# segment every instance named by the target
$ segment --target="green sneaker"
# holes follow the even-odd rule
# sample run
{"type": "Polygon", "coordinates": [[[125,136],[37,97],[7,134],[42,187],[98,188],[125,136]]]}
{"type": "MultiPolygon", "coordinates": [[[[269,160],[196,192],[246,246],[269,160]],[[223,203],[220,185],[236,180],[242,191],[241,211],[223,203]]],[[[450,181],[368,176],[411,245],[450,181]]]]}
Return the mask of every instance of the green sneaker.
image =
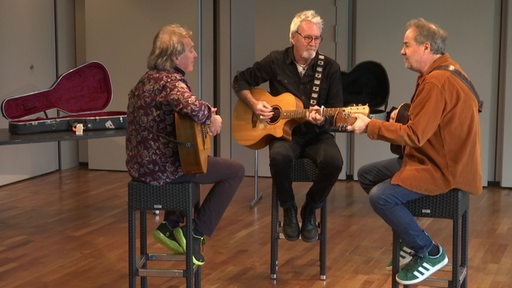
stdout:
{"type": "MultiPolygon", "coordinates": [[[[402,268],[412,260],[415,253],[414,251],[407,247],[402,243],[400,245],[400,252],[399,254],[400,258],[399,265],[400,269],[402,268]]],[[[392,269],[392,260],[391,258],[386,267],[386,270],[391,271],[392,269]]]]}
{"type": "Polygon", "coordinates": [[[179,244],[174,235],[174,234],[173,230],[177,230],[176,229],[172,229],[167,223],[168,222],[164,221],[157,227],[157,229],[153,231],[153,237],[156,241],[170,250],[175,254],[184,254],[185,252],[179,244]]]}
{"type": "Polygon", "coordinates": [[[448,262],[448,258],[442,246],[438,244],[440,252],[437,256],[424,256],[424,257],[417,255],[414,256],[412,261],[407,264],[402,270],[400,270],[396,276],[396,280],[400,283],[404,285],[409,285],[418,283],[422,281],[432,274],[440,269],[445,266],[448,262]]]}
{"type": "MultiPolygon", "coordinates": [[[[202,246],[205,242],[204,237],[197,236],[193,234],[192,244],[192,248],[193,262],[196,265],[202,265],[205,263],[205,259],[202,253],[202,246]]],[[[174,235],[177,240],[177,241],[185,253],[186,253],[186,242],[187,240],[183,231],[184,230],[186,230],[186,227],[180,227],[182,228],[178,228],[174,229],[174,235]]]]}

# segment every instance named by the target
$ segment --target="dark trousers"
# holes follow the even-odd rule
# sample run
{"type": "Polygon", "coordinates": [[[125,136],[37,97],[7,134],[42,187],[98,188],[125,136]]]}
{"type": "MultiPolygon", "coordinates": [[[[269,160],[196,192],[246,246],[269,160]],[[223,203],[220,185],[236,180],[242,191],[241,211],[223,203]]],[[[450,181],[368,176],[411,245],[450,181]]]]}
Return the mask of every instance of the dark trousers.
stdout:
{"type": "Polygon", "coordinates": [[[306,141],[299,137],[295,136],[289,141],[278,139],[271,142],[269,146],[270,168],[273,182],[275,186],[281,207],[285,208],[295,205],[295,199],[292,186],[292,181],[291,177],[293,160],[304,157],[312,160],[318,166],[318,175],[306,195],[306,202],[314,208],[320,208],[337,180],[343,165],[343,159],[333,135],[328,133],[323,133],[314,138],[306,141]]]}
{"type": "MultiPolygon", "coordinates": [[[[217,157],[209,157],[207,168],[207,172],[203,174],[184,175],[176,179],[174,182],[192,182],[202,184],[214,184],[211,188],[201,204],[194,221],[194,228],[208,236],[212,235],[219,222],[238,188],[245,174],[244,166],[240,163],[233,160],[217,157]]],[[[176,211],[166,211],[165,218],[172,217],[176,217],[176,211]]]]}

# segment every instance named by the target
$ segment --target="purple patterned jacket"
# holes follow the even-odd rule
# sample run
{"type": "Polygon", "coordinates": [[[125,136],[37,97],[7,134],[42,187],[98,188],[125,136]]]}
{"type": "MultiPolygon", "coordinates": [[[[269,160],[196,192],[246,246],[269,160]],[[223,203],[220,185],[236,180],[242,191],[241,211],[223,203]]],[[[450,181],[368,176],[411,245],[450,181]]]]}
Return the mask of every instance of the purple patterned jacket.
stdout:
{"type": "Polygon", "coordinates": [[[193,95],[182,71],[176,68],[172,71],[149,70],[143,75],[135,86],[129,93],[128,105],[127,109],[126,164],[129,174],[133,179],[144,182],[159,185],[170,182],[183,174],[180,163],[177,146],[172,140],[176,138],[175,121],[174,113],[177,112],[183,115],[188,116],[198,123],[203,124],[209,124],[212,109],[209,104],[193,95]]]}

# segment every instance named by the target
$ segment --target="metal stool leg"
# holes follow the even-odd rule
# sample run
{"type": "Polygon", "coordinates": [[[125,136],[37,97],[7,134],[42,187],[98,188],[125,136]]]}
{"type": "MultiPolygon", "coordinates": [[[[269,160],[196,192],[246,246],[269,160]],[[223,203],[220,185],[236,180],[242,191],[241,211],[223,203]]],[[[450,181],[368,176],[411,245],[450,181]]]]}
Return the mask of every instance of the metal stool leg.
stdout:
{"type": "Polygon", "coordinates": [[[274,184],[272,190],[271,219],[271,228],[270,239],[271,243],[270,270],[270,278],[273,280],[277,280],[278,258],[278,242],[280,237],[278,228],[279,224],[279,205],[277,197],[277,194],[274,189],[274,184]]]}
{"type": "Polygon", "coordinates": [[[136,242],[135,229],[136,225],[135,220],[136,216],[135,215],[135,210],[130,207],[128,209],[128,218],[129,236],[128,234],[129,240],[129,247],[128,251],[129,261],[129,288],[136,288],[136,276],[137,278],[136,270],[137,270],[135,262],[136,256],[136,242]]]}
{"type": "Polygon", "coordinates": [[[325,201],[323,205],[322,204],[320,215],[321,213],[320,228],[320,233],[319,237],[320,243],[320,253],[319,257],[320,261],[320,279],[322,280],[326,280],[326,266],[327,244],[327,205],[325,201]]]}
{"type": "MultiPolygon", "coordinates": [[[[186,226],[187,228],[185,232],[187,241],[186,244],[186,268],[185,273],[187,283],[187,287],[194,287],[193,284],[194,280],[193,275],[193,256],[192,252],[193,232],[192,233],[193,226],[192,213],[187,213],[186,218],[186,226]]],[[[190,201],[186,204],[190,207],[188,207],[188,211],[192,211],[192,207],[193,205],[190,201]]]]}
{"type": "Polygon", "coordinates": [[[398,288],[399,286],[398,282],[396,280],[396,276],[399,271],[399,263],[400,255],[399,257],[400,251],[400,240],[397,233],[393,230],[392,251],[392,288],[398,288]]]}
{"type": "MultiPolygon", "coordinates": [[[[141,257],[148,257],[147,246],[147,222],[146,211],[141,209],[140,214],[140,239],[140,253],[141,257]]],[[[147,277],[145,276],[141,276],[140,279],[142,288],[146,288],[147,286],[147,277]]],[[[146,269],[147,267],[147,261],[144,261],[142,268],[146,269]]]]}
{"type": "Polygon", "coordinates": [[[461,226],[462,218],[457,216],[457,219],[453,219],[452,232],[453,230],[452,241],[453,245],[452,252],[452,267],[451,280],[448,281],[448,287],[459,287],[459,278],[461,266],[460,256],[461,245],[460,247],[461,241],[461,231],[462,233],[461,226]]]}
{"type": "Polygon", "coordinates": [[[462,274],[460,277],[462,278],[462,282],[460,286],[462,288],[467,288],[468,278],[467,274],[468,266],[468,243],[469,237],[468,239],[469,215],[469,210],[466,210],[462,217],[462,221],[461,244],[461,266],[463,267],[462,274]]]}

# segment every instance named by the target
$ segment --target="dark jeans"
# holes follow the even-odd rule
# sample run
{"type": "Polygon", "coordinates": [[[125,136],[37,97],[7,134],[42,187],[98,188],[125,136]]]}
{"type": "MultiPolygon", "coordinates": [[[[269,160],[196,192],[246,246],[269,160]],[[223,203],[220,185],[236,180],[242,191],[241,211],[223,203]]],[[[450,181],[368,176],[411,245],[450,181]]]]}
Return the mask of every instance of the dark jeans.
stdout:
{"type": "MultiPolygon", "coordinates": [[[[212,235],[219,222],[238,188],[245,174],[244,167],[241,163],[233,160],[216,157],[209,157],[207,168],[207,172],[203,174],[188,175],[184,175],[176,179],[174,182],[192,182],[202,184],[214,184],[204,199],[198,211],[194,220],[195,228],[208,236],[212,235]]],[[[166,211],[166,217],[172,217],[176,215],[175,211],[166,211]]]]}
{"type": "Polygon", "coordinates": [[[358,179],[362,187],[369,195],[369,200],[373,209],[391,228],[395,230],[404,244],[419,255],[424,255],[431,249],[434,244],[432,240],[419,225],[414,217],[404,204],[408,201],[424,196],[424,195],[410,190],[399,185],[391,184],[390,179],[401,168],[402,160],[397,157],[392,159],[384,160],[362,166],[358,171],[358,179]]]}
{"type": "Polygon", "coordinates": [[[270,168],[273,184],[276,188],[277,194],[281,207],[285,208],[295,205],[295,199],[292,186],[292,165],[294,159],[303,158],[309,158],[315,163],[318,169],[318,176],[306,194],[306,202],[314,208],[320,208],[336,182],[342,169],[343,161],[342,156],[336,143],[333,135],[328,133],[318,134],[318,137],[306,141],[297,136],[293,136],[292,141],[278,139],[271,142],[269,146],[270,168]]]}

